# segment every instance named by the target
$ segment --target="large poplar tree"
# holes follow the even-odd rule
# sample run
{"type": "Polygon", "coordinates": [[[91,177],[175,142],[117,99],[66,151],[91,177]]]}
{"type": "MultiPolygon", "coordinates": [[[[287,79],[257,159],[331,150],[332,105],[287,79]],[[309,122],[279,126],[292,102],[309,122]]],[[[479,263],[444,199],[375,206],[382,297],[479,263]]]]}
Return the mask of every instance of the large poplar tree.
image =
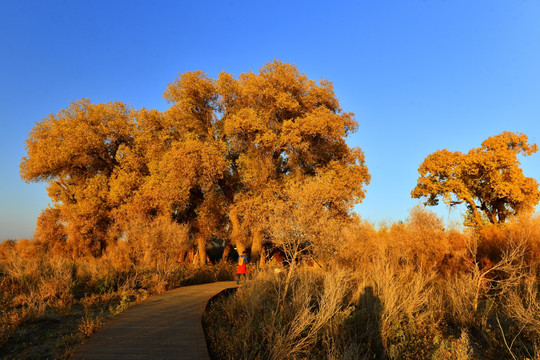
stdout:
{"type": "Polygon", "coordinates": [[[172,104],[165,112],[144,109],[135,110],[119,103],[93,105],[87,100],[82,100],[36,124],[27,141],[28,155],[21,161],[21,176],[27,181],[46,181],[56,211],[45,210],[37,227],[40,234],[65,233],[64,240],[80,253],[86,251],[98,256],[108,242],[123,238],[134,229],[163,217],[188,226],[193,245],[198,249],[200,264],[206,260],[206,246],[213,237],[243,249],[249,247],[257,256],[265,239],[272,240],[277,207],[294,206],[296,199],[302,199],[302,207],[328,219],[346,219],[354,205],[362,200],[370,178],[361,149],[347,146],[345,138],[358,127],[353,114],[342,111],[330,81],[311,81],[293,65],[275,61],[263,67],[258,74],[250,72],[242,74],[236,79],[225,71],[213,80],[200,71],[183,73],[169,85],[163,96],[172,104]],[[40,225],[62,227],[53,231],[39,230],[40,225]]]}

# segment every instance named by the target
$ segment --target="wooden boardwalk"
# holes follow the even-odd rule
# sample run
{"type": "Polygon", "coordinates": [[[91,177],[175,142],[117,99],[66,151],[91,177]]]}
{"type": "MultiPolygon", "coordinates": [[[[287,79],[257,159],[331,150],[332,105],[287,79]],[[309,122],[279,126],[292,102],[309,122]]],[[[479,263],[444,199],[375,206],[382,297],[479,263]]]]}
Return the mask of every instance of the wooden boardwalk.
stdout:
{"type": "Polygon", "coordinates": [[[208,301],[211,297],[228,288],[232,288],[238,285],[233,281],[181,287],[149,298],[143,302],[119,314],[106,323],[99,331],[77,350],[71,359],[191,359],[196,360],[209,358],[201,321],[203,312],[208,301]]]}

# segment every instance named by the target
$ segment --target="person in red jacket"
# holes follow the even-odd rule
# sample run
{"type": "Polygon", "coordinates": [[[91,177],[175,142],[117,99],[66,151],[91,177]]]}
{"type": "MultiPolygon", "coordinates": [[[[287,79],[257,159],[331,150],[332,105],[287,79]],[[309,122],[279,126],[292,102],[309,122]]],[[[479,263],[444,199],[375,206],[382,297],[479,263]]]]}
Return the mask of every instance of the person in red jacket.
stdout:
{"type": "Polygon", "coordinates": [[[247,252],[243,250],[243,253],[239,256],[238,261],[238,265],[236,273],[236,281],[239,285],[241,276],[243,275],[244,281],[245,282],[247,282],[247,275],[246,277],[247,271],[247,266],[246,266],[248,262],[247,257],[247,252]]]}

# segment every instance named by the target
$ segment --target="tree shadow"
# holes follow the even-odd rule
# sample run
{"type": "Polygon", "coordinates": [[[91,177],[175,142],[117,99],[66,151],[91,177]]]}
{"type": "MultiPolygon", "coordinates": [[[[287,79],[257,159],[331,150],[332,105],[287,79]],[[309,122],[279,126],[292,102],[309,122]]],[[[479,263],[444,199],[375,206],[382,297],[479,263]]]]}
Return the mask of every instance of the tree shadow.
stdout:
{"type": "Polygon", "coordinates": [[[381,318],[383,307],[382,303],[378,296],[374,292],[373,287],[369,286],[366,286],[359,300],[359,305],[362,315],[362,327],[370,350],[375,356],[376,359],[385,359],[385,355],[381,334],[381,318]]]}

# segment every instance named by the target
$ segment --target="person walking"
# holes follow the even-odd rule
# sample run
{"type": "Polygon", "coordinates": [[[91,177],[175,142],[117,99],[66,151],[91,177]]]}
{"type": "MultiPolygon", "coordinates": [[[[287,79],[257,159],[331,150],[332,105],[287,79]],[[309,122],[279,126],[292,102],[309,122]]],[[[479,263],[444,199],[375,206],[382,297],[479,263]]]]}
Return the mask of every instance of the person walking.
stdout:
{"type": "Polygon", "coordinates": [[[238,261],[238,265],[236,273],[236,281],[239,285],[241,276],[243,275],[244,281],[246,284],[247,282],[247,275],[246,277],[247,271],[247,265],[248,261],[247,256],[247,252],[243,250],[243,253],[239,256],[238,261]]]}

